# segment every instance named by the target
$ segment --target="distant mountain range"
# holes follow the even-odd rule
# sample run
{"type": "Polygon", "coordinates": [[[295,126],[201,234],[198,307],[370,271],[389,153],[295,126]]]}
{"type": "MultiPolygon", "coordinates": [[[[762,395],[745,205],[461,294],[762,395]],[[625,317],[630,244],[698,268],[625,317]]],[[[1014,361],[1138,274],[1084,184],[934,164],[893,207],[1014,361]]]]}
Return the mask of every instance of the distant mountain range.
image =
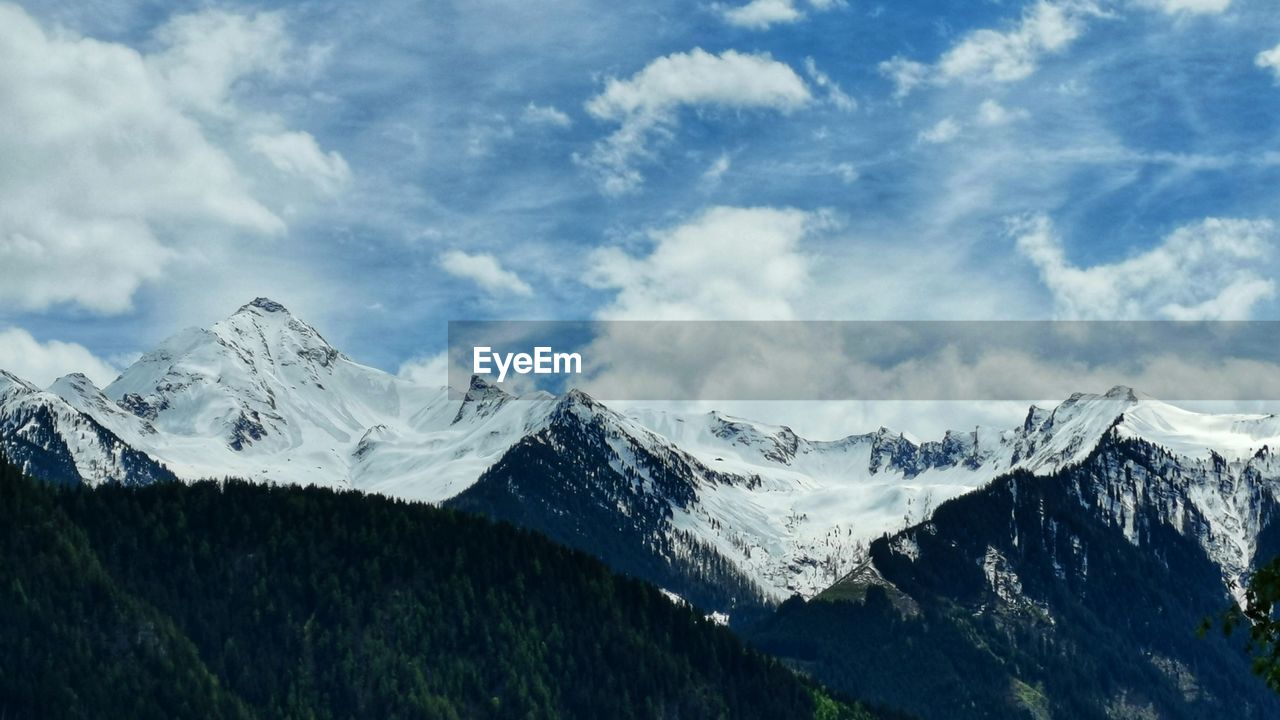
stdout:
{"type": "MultiPolygon", "coordinates": [[[[7,454],[36,474],[61,482],[145,484],[168,478],[241,477],[256,481],[347,488],[456,507],[529,526],[741,625],[759,619],[787,597],[865,601],[867,588],[878,587],[905,616],[957,608],[1055,625],[1074,611],[1055,592],[1117,594],[1117,576],[1098,577],[1098,557],[1136,554],[1161,571],[1128,579],[1133,582],[1178,583],[1184,570],[1197,584],[1178,621],[1225,606],[1258,561],[1280,550],[1272,535],[1280,476],[1280,418],[1268,415],[1210,415],[1188,412],[1120,386],[1100,395],[1076,394],[1052,409],[1032,407],[1018,428],[955,430],[926,443],[884,428],[834,441],[811,441],[785,428],[713,413],[617,412],[579,391],[516,397],[477,377],[460,399],[444,388],[426,387],[353,362],[278,303],[259,297],[211,328],[183,331],[141,358],[103,390],[75,374],[41,390],[9,374],[0,375],[0,440],[7,454]],[[959,507],[983,519],[970,529],[959,507]],[[939,579],[955,570],[957,585],[939,579]]],[[[1169,673],[1199,677],[1184,652],[1134,648],[1169,673]]],[[[775,617],[767,641],[786,649],[788,625],[775,617]]],[[[1130,687],[1119,706],[1145,708],[1138,689],[1130,687]]],[[[1045,690],[1044,709],[1059,708],[1061,695],[1045,690]]],[[[1093,608],[1097,632],[1117,630],[1093,608]]],[[[802,618],[793,604],[779,617],[802,618]]],[[[1021,683],[1031,675],[1004,669],[1021,683]]]]}

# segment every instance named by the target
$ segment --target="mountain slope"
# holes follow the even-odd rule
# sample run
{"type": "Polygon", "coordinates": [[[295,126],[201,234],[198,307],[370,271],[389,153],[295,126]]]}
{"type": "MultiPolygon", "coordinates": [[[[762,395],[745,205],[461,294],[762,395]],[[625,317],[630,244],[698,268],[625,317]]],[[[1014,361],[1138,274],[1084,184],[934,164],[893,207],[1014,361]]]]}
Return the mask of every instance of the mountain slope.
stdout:
{"type": "Polygon", "coordinates": [[[416,500],[439,501],[453,496],[472,483],[498,456],[532,428],[550,405],[550,398],[531,398],[511,404],[477,388],[460,401],[451,398],[448,389],[421,386],[357,363],[330,345],[315,329],[272,300],[258,297],[212,327],[181,332],[138,360],[104,391],[117,405],[160,431],[140,440],[139,447],[169,465],[183,478],[235,476],[255,480],[361,489],[416,500]]]}
{"type": "Polygon", "coordinates": [[[0,459],[0,525],[5,539],[1,591],[7,598],[0,643],[0,715],[22,717],[234,717],[653,718],[868,718],[861,709],[837,702],[779,665],[745,649],[732,635],[639,582],[612,575],[598,562],[531,533],[443,510],[352,493],[231,482],[63,489],[21,478],[0,459]]]}
{"type": "Polygon", "coordinates": [[[119,587],[95,552],[90,538],[58,508],[57,493],[22,477],[0,452],[0,604],[5,610],[0,619],[0,717],[95,717],[170,718],[175,717],[250,718],[251,712],[221,685],[199,656],[197,648],[162,613],[119,587]]]}
{"type": "MultiPolygon", "coordinates": [[[[885,428],[829,442],[810,441],[785,428],[714,413],[700,415],[638,410],[622,415],[583,395],[515,397],[477,377],[463,395],[417,385],[352,361],[278,303],[259,297],[209,329],[183,331],[140,359],[102,393],[83,377],[65,377],[43,392],[11,377],[0,380],[0,442],[44,476],[62,482],[149,482],[171,470],[185,480],[231,475],[259,481],[351,488],[407,499],[447,502],[537,528],[719,612],[731,612],[758,595],[777,603],[795,592],[810,598],[865,563],[871,540],[928,518],[935,507],[1017,469],[1045,475],[1083,461],[1113,427],[1125,437],[1144,438],[1172,452],[1162,472],[1182,472],[1186,487],[1178,502],[1196,506],[1209,525],[1202,539],[1227,578],[1237,582],[1247,573],[1265,525],[1251,509],[1259,488],[1280,474],[1261,447],[1280,445],[1280,420],[1272,416],[1204,415],[1187,412],[1119,387],[1101,395],[1076,394],[1050,410],[1032,407],[1019,427],[962,429],[925,443],[885,428]],[[1219,484],[1215,456],[1230,468],[1219,484]],[[560,457],[544,458],[547,446],[560,457]]],[[[1111,512],[1133,502],[1126,490],[1111,512]]]]}
{"type": "MultiPolygon", "coordinates": [[[[1017,471],[976,492],[940,506],[929,521],[872,543],[869,564],[809,603],[790,602],[757,630],[754,640],[762,648],[796,660],[835,687],[931,717],[1212,718],[1267,718],[1280,713],[1280,700],[1252,676],[1244,654],[1220,637],[1197,638],[1199,621],[1224,609],[1231,601],[1209,512],[1217,506],[1193,501],[1209,485],[1230,489],[1232,472],[1223,458],[1207,459],[1205,467],[1176,468],[1176,456],[1149,442],[1131,439],[1123,419],[1083,462],[1044,477],[1017,471]]],[[[1278,507],[1270,482],[1259,485],[1253,510],[1268,529],[1278,507]]]]}
{"type": "Polygon", "coordinates": [[[771,598],[768,593],[712,547],[673,525],[674,512],[689,510],[707,484],[739,481],[736,477],[719,475],[659,437],[635,425],[581,393],[573,390],[558,403],[544,428],[522,439],[472,486],[448,502],[446,506],[494,517],[537,530],[556,540],[598,556],[616,570],[650,581],[705,609],[728,614],[736,620],[760,615],[771,598]]]}
{"type": "Polygon", "coordinates": [[[85,376],[70,376],[60,379],[48,393],[0,370],[0,449],[28,471],[59,484],[118,482],[126,484],[143,484],[174,478],[174,473],[146,453],[137,449],[141,425],[112,403],[106,401],[85,376]],[[88,405],[101,401],[92,415],[56,394],[55,390],[66,393],[88,405]],[[131,427],[124,439],[107,424],[131,427]],[[107,422],[99,422],[96,417],[103,417],[107,422]]]}

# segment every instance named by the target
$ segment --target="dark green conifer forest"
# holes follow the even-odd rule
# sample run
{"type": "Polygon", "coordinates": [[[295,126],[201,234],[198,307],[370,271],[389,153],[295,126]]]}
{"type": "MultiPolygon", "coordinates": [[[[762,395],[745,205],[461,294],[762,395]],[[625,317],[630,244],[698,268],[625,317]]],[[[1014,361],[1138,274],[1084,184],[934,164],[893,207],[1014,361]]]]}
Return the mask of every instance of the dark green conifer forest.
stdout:
{"type": "Polygon", "coordinates": [[[777,662],[745,648],[733,635],[639,581],[613,575],[600,562],[527,531],[448,510],[371,496],[312,488],[270,487],[239,482],[161,483],[145,487],[58,487],[26,478],[0,457],[0,718],[195,718],[868,718],[866,710],[834,699],[777,662]]]}

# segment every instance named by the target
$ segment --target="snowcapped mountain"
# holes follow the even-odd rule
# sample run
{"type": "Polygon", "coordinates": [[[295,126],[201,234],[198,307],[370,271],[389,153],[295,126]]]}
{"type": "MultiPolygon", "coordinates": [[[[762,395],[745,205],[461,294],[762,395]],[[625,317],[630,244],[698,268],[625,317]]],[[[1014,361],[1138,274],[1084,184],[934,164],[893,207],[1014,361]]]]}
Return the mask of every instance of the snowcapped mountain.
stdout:
{"type": "Polygon", "coordinates": [[[440,501],[461,491],[523,433],[550,398],[506,404],[499,389],[473,388],[461,403],[450,399],[447,389],[420,386],[355,362],[336,350],[312,327],[269,299],[257,298],[210,328],[183,331],[140,359],[105,389],[106,396],[159,431],[140,443],[147,452],[165,461],[183,478],[238,476],[257,480],[357,488],[417,500],[440,501]]]}
{"type": "MultiPolygon", "coordinates": [[[[212,327],[181,332],[138,360],[102,392],[81,375],[62,378],[44,392],[8,375],[0,379],[0,437],[13,456],[54,469],[63,480],[148,482],[171,471],[182,478],[238,476],[266,482],[311,483],[462,506],[533,526],[603,556],[703,605],[717,593],[688,587],[659,566],[686,568],[676,575],[740,589],[734,593],[779,600],[795,592],[811,597],[863,564],[871,540],[928,519],[939,505],[1018,469],[1043,476],[1084,462],[1106,437],[1140,438],[1167,455],[1157,470],[1162,483],[1178,476],[1181,489],[1167,498],[1170,523],[1194,509],[1205,525],[1195,532],[1229,579],[1248,573],[1265,521],[1257,508],[1280,474],[1269,449],[1280,444],[1280,418],[1191,413],[1119,387],[1101,395],[1076,394],[1051,410],[1033,407],[1016,429],[973,428],[924,443],[887,429],[819,443],[788,429],[715,413],[687,414],[638,410],[623,415],[579,392],[516,398],[478,378],[461,398],[355,363],[278,303],[259,297],[212,327]]],[[[1147,498],[1156,481],[1116,469],[1102,513],[1132,524],[1132,507],[1147,498]]]]}
{"type": "Polygon", "coordinates": [[[1205,617],[1216,617],[1229,606],[1232,581],[1250,564],[1280,555],[1280,526],[1271,451],[1260,447],[1229,460],[1213,451],[1198,459],[1176,454],[1148,439],[1133,437],[1134,427],[1153,419],[1184,421],[1164,428],[1183,438],[1205,429],[1234,428],[1233,439],[1242,443],[1269,420],[1244,416],[1227,421],[1197,416],[1149,400],[1135,399],[1121,418],[1080,461],[1044,475],[1018,469],[936,509],[928,520],[872,542],[866,562],[810,602],[790,601],[751,633],[759,647],[802,663],[815,677],[851,694],[904,709],[923,718],[1280,718],[1280,699],[1251,673],[1239,639],[1196,633],[1205,617]]]}
{"type": "Polygon", "coordinates": [[[135,446],[149,429],[106,399],[84,375],[71,375],[58,379],[48,391],[44,391],[0,369],[0,443],[7,456],[33,473],[52,481],[67,484],[113,482],[143,484],[174,477],[173,473],[135,446]],[[118,428],[126,429],[123,436],[114,431],[118,428]]]}

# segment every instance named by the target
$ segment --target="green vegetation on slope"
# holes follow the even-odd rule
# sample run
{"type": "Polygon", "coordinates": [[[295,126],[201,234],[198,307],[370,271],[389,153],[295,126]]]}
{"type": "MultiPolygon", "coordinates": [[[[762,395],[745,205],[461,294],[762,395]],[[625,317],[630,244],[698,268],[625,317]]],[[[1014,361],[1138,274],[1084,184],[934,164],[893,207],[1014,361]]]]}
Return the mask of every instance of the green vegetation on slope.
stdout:
{"type": "Polygon", "coordinates": [[[1106,501],[1112,484],[1150,459],[1150,448],[1133,441],[1116,441],[1081,465],[1044,478],[1018,472],[941,506],[928,523],[873,542],[870,553],[881,580],[865,568],[810,602],[791,599],[770,619],[751,630],[751,640],[763,650],[788,659],[830,687],[868,701],[898,707],[926,719],[985,720],[1060,718],[1111,720],[1118,717],[1157,717],[1169,720],[1263,719],[1280,717],[1280,700],[1252,676],[1240,647],[1217,636],[1197,638],[1200,619],[1222,605],[1228,595],[1220,573],[1196,541],[1163,524],[1152,503],[1138,505],[1131,523],[1141,531],[1136,543],[1094,510],[1106,501]],[[993,582],[997,572],[1003,588],[1017,588],[1001,596],[993,582]]]}
{"type": "Polygon", "coordinates": [[[577,718],[864,718],[862,710],[834,701],[780,664],[746,649],[730,634],[640,582],[613,575],[600,562],[528,532],[450,511],[353,493],[229,483],[163,483],[143,488],[59,488],[23,478],[0,457],[0,699],[0,717],[577,718]]]}

